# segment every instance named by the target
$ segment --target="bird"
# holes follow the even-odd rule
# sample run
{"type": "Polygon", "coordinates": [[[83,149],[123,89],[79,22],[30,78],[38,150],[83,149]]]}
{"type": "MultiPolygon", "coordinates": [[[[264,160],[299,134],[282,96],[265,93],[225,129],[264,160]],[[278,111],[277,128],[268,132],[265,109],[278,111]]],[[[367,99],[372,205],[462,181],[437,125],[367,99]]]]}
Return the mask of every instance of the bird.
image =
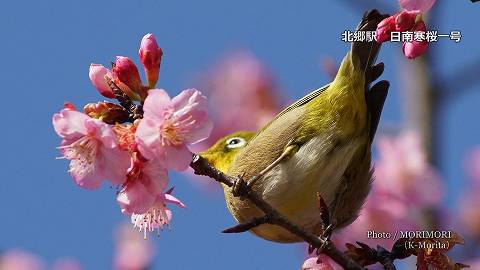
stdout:
{"type": "MultiPolygon", "coordinates": [[[[371,147],[379,122],[384,103],[388,93],[389,81],[383,80],[371,86],[382,74],[384,69],[384,63],[375,64],[381,45],[374,41],[354,41],[343,59],[336,76],[332,82],[313,91],[295,102],[276,115],[271,121],[257,131],[241,131],[228,135],[200,154],[204,158],[215,167],[226,174],[245,179],[250,188],[292,222],[319,236],[325,233],[325,226],[319,216],[319,210],[317,206],[317,191],[327,206],[331,222],[329,226],[332,232],[340,230],[356,220],[370,190],[373,179],[373,168],[371,160],[371,147]]],[[[250,201],[234,196],[227,186],[223,185],[227,208],[238,223],[247,223],[265,214],[250,201]]],[[[272,224],[262,224],[251,229],[252,233],[266,240],[282,243],[300,242],[304,240],[279,226],[272,224]]],[[[386,17],[375,10],[365,13],[360,23],[357,27],[357,31],[374,31],[378,23],[386,17]]]]}

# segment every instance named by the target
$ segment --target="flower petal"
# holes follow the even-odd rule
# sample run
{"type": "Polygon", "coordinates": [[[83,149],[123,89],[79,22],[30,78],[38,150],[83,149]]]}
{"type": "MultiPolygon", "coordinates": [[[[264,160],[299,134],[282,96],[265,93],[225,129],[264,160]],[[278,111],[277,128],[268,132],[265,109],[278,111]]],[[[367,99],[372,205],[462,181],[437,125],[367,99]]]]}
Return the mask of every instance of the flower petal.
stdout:
{"type": "Polygon", "coordinates": [[[52,120],[53,125],[56,132],[59,136],[67,140],[75,140],[86,134],[87,134],[87,129],[84,124],[86,120],[90,119],[88,116],[80,112],[67,109],[63,109],[60,113],[54,114],[52,120]]]}
{"type": "Polygon", "coordinates": [[[169,146],[165,147],[165,157],[166,167],[170,169],[179,170],[177,171],[182,171],[188,168],[189,165],[192,160],[192,154],[185,145],[181,145],[177,146],[169,146]]]}
{"type": "Polygon", "coordinates": [[[113,184],[119,185],[125,182],[127,171],[130,166],[130,156],[127,151],[123,151],[118,148],[112,148],[102,147],[100,154],[103,160],[101,162],[97,160],[94,162],[102,163],[102,168],[105,179],[110,181],[113,184]]]}
{"type": "Polygon", "coordinates": [[[382,20],[377,26],[376,32],[376,36],[377,42],[381,43],[391,39],[390,38],[391,33],[395,28],[395,23],[396,15],[393,15],[382,20]]]}
{"type": "Polygon", "coordinates": [[[108,77],[112,78],[110,70],[109,70],[102,65],[93,63],[90,65],[89,72],[89,77],[92,83],[100,93],[102,95],[108,98],[114,98],[115,96],[112,90],[109,86],[105,79],[105,75],[110,76],[108,77]]]}
{"type": "Polygon", "coordinates": [[[436,1],[437,0],[399,0],[401,7],[406,10],[418,10],[424,13],[430,10],[433,5],[436,1]]]}
{"type": "Polygon", "coordinates": [[[135,134],[135,139],[138,145],[138,149],[143,156],[148,159],[153,159],[156,155],[160,155],[161,152],[163,152],[160,135],[158,123],[154,120],[149,118],[145,118],[140,121],[135,134]]]}
{"type": "Polygon", "coordinates": [[[128,184],[128,186],[117,195],[117,201],[120,205],[124,214],[142,214],[148,211],[155,201],[156,197],[151,194],[141,183],[135,181],[128,184]]]}
{"type": "Polygon", "coordinates": [[[161,194],[168,184],[168,173],[166,169],[159,159],[155,159],[146,162],[143,164],[142,173],[142,177],[141,182],[152,195],[156,196],[159,194],[161,194]]]}
{"type": "Polygon", "coordinates": [[[213,129],[213,123],[212,121],[208,119],[208,116],[206,112],[201,112],[203,113],[196,113],[192,115],[192,118],[195,119],[195,123],[191,128],[191,132],[186,135],[185,137],[185,141],[190,144],[194,144],[204,140],[209,137],[213,129]]]}
{"type": "Polygon", "coordinates": [[[164,194],[165,197],[164,198],[167,203],[173,204],[178,206],[182,208],[186,208],[186,205],[177,198],[170,194],[164,194]]]}
{"type": "Polygon", "coordinates": [[[206,111],[207,109],[207,102],[206,97],[201,94],[201,92],[193,88],[189,89],[186,89],[172,99],[172,104],[176,111],[182,110],[187,106],[187,110],[191,110],[190,106],[194,106],[196,110],[201,110],[206,111]]]}
{"type": "Polygon", "coordinates": [[[178,95],[172,99],[172,105],[175,109],[175,113],[174,113],[176,121],[185,123],[183,128],[188,132],[185,136],[185,142],[191,144],[195,143],[207,138],[210,134],[213,128],[213,123],[208,118],[207,98],[201,94],[201,92],[195,89],[185,89],[178,95]]]}
{"type": "MultiPolygon", "coordinates": [[[[402,47],[404,55],[409,59],[413,59],[425,53],[428,47],[428,42],[426,40],[419,42],[420,41],[405,42],[403,43],[403,47],[402,47]]],[[[419,21],[412,29],[411,32],[420,31],[426,32],[426,27],[423,21],[419,21]]]]}
{"type": "Polygon", "coordinates": [[[158,125],[162,124],[165,114],[172,110],[167,110],[170,102],[170,98],[166,91],[162,89],[151,89],[148,91],[148,95],[145,101],[143,106],[144,114],[144,118],[150,118],[157,119],[161,121],[158,125]]]}
{"type": "Polygon", "coordinates": [[[83,188],[91,190],[96,189],[100,187],[104,178],[102,171],[98,169],[98,164],[94,163],[90,164],[90,168],[85,168],[86,164],[82,164],[83,160],[75,159],[70,161],[70,171],[69,169],[70,174],[77,185],[83,188]]]}

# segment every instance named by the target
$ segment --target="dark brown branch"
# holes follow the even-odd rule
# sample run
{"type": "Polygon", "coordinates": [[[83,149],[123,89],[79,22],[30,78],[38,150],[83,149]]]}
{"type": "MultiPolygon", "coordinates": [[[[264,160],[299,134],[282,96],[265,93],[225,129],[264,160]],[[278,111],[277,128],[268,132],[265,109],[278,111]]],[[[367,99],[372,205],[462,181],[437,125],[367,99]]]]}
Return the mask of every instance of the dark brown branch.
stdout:
{"type": "Polygon", "coordinates": [[[395,257],[393,254],[382,247],[381,246],[377,246],[377,255],[379,258],[379,262],[383,265],[385,270],[396,270],[396,268],[394,264],[393,263],[396,258],[395,257]]]}
{"type": "Polygon", "coordinates": [[[106,79],[107,83],[112,90],[115,96],[115,97],[119,102],[122,107],[126,109],[129,113],[129,121],[133,123],[135,120],[140,119],[143,117],[143,110],[142,105],[136,104],[107,76],[105,76],[105,81],[106,79]]]}
{"type": "Polygon", "coordinates": [[[322,252],[330,257],[340,265],[346,269],[350,269],[354,270],[365,269],[356,262],[335,247],[331,241],[326,241],[293,223],[275,209],[258,195],[250,189],[244,181],[224,174],[207,162],[209,161],[198,155],[194,155],[192,162],[190,165],[193,169],[195,174],[200,175],[204,175],[209,177],[230,187],[236,185],[235,189],[238,196],[248,199],[267,215],[271,218],[271,222],[276,225],[280,226],[287,230],[291,233],[301,238],[313,247],[318,248],[322,248],[322,252]]]}

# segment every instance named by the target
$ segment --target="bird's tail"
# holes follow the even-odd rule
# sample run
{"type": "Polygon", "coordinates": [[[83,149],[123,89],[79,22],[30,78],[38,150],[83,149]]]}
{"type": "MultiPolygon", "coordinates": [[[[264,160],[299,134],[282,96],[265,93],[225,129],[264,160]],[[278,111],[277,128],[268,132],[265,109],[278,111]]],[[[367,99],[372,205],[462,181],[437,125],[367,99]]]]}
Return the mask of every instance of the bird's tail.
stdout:
{"type": "MultiPolygon", "coordinates": [[[[351,60],[355,70],[362,70],[364,74],[365,94],[370,121],[370,130],[369,135],[370,143],[372,143],[380,118],[380,117],[387,94],[388,94],[389,82],[385,80],[383,80],[370,87],[370,84],[378,78],[383,73],[384,67],[384,63],[375,64],[376,59],[380,50],[380,44],[374,40],[370,42],[353,42],[351,49],[351,60]]],[[[366,12],[357,28],[360,31],[375,31],[379,22],[389,16],[381,14],[376,10],[371,10],[373,11],[366,12]]]]}
{"type": "MultiPolygon", "coordinates": [[[[370,142],[372,141],[376,131],[380,117],[381,112],[388,92],[389,85],[388,81],[381,81],[370,87],[370,84],[378,78],[383,73],[384,67],[384,63],[375,64],[376,59],[380,50],[380,44],[375,40],[367,41],[354,41],[349,52],[343,60],[336,77],[331,86],[334,89],[343,89],[349,91],[355,90],[359,94],[363,92],[367,105],[368,114],[370,118],[370,142]]],[[[356,31],[375,31],[379,22],[389,16],[381,14],[376,10],[372,10],[365,13],[361,21],[357,27],[356,31]]],[[[356,95],[357,98],[364,98],[360,95],[356,95]]]]}
{"type": "MultiPolygon", "coordinates": [[[[374,65],[377,57],[380,50],[381,44],[375,40],[371,40],[367,41],[363,40],[364,41],[355,41],[352,43],[350,56],[352,57],[352,61],[355,70],[362,70],[365,75],[366,83],[367,85],[374,80],[382,73],[383,69],[383,65],[380,67],[374,65]],[[381,69],[380,73],[378,69],[381,69]]],[[[371,10],[364,14],[361,21],[357,27],[357,31],[375,31],[379,22],[380,22],[385,18],[389,16],[380,14],[377,10],[371,10]]]]}

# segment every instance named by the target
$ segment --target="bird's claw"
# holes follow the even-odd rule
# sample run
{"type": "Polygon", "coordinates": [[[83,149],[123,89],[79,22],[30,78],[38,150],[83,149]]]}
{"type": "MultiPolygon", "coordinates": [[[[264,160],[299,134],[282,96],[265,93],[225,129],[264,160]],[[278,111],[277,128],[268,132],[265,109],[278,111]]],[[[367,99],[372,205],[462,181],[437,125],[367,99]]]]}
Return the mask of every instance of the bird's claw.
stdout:
{"type": "Polygon", "coordinates": [[[330,238],[332,234],[334,226],[333,222],[332,224],[331,222],[323,232],[321,236],[318,237],[323,241],[322,245],[317,249],[317,255],[319,255],[325,248],[330,242],[330,238]]]}
{"type": "Polygon", "coordinates": [[[238,176],[237,180],[233,182],[232,190],[232,194],[236,197],[237,197],[241,196],[242,190],[246,184],[244,179],[244,175],[246,174],[241,175],[243,176],[238,176]]]}

